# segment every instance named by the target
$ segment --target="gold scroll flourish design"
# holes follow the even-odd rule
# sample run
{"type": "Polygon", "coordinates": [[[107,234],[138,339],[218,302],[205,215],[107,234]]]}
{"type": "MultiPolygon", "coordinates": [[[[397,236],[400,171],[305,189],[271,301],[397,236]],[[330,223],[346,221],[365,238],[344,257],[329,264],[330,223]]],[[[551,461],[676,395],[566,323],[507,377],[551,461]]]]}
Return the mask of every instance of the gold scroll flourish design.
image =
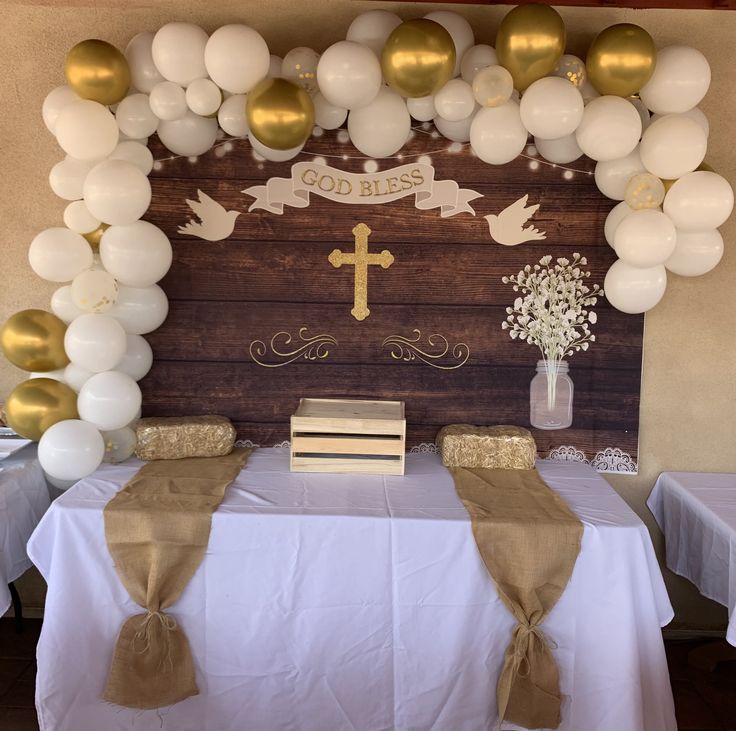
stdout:
{"type": "Polygon", "coordinates": [[[392,359],[408,362],[418,359],[435,369],[450,370],[461,368],[468,360],[470,355],[470,349],[468,345],[462,342],[456,344],[450,348],[447,338],[440,334],[432,334],[427,338],[428,348],[440,351],[431,353],[421,349],[417,344],[422,340],[421,330],[414,328],[413,331],[415,338],[409,338],[398,335],[392,335],[383,340],[383,347],[390,347],[392,359]],[[451,357],[459,362],[452,365],[444,365],[439,362],[444,358],[448,357],[451,352],[451,357]]]}
{"type": "MultiPolygon", "coordinates": [[[[334,336],[326,334],[320,334],[313,336],[307,336],[307,327],[301,327],[298,332],[298,336],[303,344],[293,349],[288,349],[292,344],[292,335],[286,331],[280,331],[273,335],[268,346],[261,340],[253,340],[249,347],[249,352],[252,358],[258,365],[269,368],[281,367],[292,363],[300,358],[311,361],[326,359],[329,355],[331,345],[338,346],[338,341],[334,336]],[[268,363],[260,360],[268,355],[271,355],[282,360],[275,363],[268,363]],[[283,342],[277,343],[280,338],[283,342]]],[[[295,341],[292,345],[297,345],[299,341],[295,341]]]]}

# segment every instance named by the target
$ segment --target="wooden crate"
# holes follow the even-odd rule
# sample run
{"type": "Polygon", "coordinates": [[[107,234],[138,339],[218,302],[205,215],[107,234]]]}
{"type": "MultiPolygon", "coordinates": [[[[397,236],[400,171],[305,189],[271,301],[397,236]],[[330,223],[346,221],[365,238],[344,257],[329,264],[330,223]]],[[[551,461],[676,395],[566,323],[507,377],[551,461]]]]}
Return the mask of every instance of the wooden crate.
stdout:
{"type": "Polygon", "coordinates": [[[374,474],[404,474],[404,464],[406,424],[404,414],[404,403],[399,401],[377,401],[321,399],[303,398],[296,412],[291,418],[291,471],[301,472],[365,473],[374,474]]]}

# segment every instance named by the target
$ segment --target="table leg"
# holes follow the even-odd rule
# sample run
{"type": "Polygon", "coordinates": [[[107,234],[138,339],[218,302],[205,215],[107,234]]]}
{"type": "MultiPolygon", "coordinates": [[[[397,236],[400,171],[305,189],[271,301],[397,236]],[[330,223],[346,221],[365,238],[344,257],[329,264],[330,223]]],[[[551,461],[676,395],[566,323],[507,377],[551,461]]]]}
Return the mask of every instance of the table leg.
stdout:
{"type": "Polygon", "coordinates": [[[22,604],[20,596],[13,582],[10,582],[8,585],[11,596],[14,613],[15,629],[18,634],[23,633],[23,627],[22,604]]]}

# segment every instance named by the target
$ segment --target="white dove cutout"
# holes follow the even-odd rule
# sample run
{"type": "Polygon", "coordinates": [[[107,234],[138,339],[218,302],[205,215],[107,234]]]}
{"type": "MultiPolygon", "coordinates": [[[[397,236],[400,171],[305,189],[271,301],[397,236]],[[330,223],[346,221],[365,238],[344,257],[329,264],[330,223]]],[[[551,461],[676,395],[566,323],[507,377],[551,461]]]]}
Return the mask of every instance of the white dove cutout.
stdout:
{"type": "Polygon", "coordinates": [[[546,232],[540,231],[533,226],[523,226],[536,212],[540,207],[540,203],[527,207],[528,195],[527,194],[506,208],[498,215],[492,214],[484,217],[488,222],[492,239],[498,243],[507,246],[514,246],[529,241],[546,239],[546,232]]]}
{"type": "Polygon", "coordinates": [[[188,205],[201,222],[197,222],[192,218],[186,225],[178,227],[178,233],[198,237],[210,241],[219,241],[225,239],[231,235],[234,229],[236,217],[241,213],[235,210],[227,211],[224,207],[202,191],[196,190],[200,201],[186,200],[188,205]]]}

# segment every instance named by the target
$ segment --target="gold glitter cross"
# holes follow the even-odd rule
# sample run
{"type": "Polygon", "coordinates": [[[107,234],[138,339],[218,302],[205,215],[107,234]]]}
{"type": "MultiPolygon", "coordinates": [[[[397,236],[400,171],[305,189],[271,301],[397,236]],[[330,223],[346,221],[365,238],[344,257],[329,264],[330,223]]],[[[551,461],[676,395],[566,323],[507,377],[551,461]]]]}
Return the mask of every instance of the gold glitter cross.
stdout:
{"type": "Polygon", "coordinates": [[[339,249],[333,250],[328,258],[333,267],[338,268],[344,264],[355,265],[354,304],[351,313],[355,319],[361,321],[368,317],[370,313],[367,303],[367,282],[369,265],[379,265],[386,270],[394,263],[394,258],[390,251],[385,249],[379,254],[368,254],[368,237],[371,233],[371,229],[364,223],[359,223],[352,229],[355,239],[355,253],[344,253],[339,249]]]}

